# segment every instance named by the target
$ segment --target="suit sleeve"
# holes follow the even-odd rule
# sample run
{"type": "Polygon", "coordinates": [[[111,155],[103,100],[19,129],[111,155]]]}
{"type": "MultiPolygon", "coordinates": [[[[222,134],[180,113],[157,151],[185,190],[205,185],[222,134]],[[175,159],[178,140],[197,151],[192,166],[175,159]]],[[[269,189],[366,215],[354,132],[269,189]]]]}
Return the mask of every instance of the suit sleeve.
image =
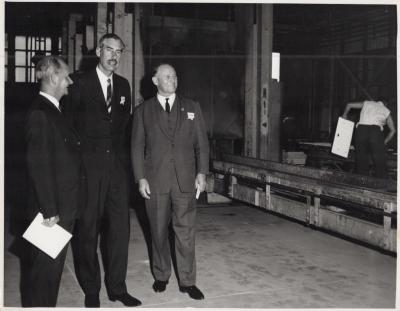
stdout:
{"type": "Polygon", "coordinates": [[[143,119],[143,110],[140,106],[135,109],[133,116],[133,120],[131,140],[131,156],[132,164],[135,180],[136,182],[143,178],[146,178],[144,164],[145,140],[145,133],[143,119]]]}
{"type": "Polygon", "coordinates": [[[195,103],[196,109],[196,131],[195,150],[197,166],[197,173],[208,174],[209,172],[209,144],[208,140],[206,127],[202,113],[199,103],[195,103]]]}
{"type": "Polygon", "coordinates": [[[44,219],[58,215],[57,194],[55,172],[56,169],[54,161],[54,131],[44,113],[40,111],[36,111],[31,114],[28,119],[26,132],[27,142],[27,158],[28,170],[39,204],[39,210],[43,215],[44,219]]]}

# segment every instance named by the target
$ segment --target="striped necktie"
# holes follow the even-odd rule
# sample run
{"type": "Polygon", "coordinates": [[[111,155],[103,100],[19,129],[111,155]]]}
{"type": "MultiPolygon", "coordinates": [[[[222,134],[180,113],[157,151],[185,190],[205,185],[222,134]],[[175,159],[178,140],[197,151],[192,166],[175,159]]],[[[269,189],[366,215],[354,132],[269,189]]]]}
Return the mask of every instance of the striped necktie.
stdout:
{"type": "Polygon", "coordinates": [[[108,113],[111,113],[111,105],[112,93],[111,80],[109,77],[107,80],[107,97],[106,101],[107,109],[108,113]]]}

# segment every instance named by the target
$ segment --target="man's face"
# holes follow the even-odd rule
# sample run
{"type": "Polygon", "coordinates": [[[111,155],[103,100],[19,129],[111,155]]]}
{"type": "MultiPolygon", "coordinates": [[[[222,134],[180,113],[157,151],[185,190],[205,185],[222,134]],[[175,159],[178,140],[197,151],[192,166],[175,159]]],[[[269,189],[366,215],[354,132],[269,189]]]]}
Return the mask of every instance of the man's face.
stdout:
{"type": "Polygon", "coordinates": [[[69,70],[66,64],[65,63],[57,74],[58,79],[56,87],[57,91],[57,93],[61,99],[62,95],[63,96],[68,94],[68,87],[74,82],[70,79],[69,74],[69,70]]]}
{"type": "Polygon", "coordinates": [[[104,40],[101,47],[96,48],[96,54],[99,58],[99,67],[106,75],[110,75],[112,73],[118,68],[123,49],[122,43],[118,40],[112,39],[114,38],[110,38],[104,40]]]}
{"type": "Polygon", "coordinates": [[[176,73],[173,67],[172,67],[168,65],[163,65],[158,68],[158,70],[156,74],[152,79],[153,82],[156,86],[160,95],[165,96],[169,96],[173,94],[176,90],[178,85],[178,81],[176,73]]]}

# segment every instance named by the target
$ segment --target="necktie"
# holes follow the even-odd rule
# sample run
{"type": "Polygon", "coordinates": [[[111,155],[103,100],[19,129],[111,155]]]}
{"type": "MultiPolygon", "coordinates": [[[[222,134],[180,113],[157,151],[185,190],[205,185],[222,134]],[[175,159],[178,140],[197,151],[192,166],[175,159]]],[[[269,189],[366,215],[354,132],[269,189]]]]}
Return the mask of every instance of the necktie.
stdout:
{"type": "Polygon", "coordinates": [[[111,78],[107,79],[107,96],[106,103],[108,112],[111,113],[111,104],[112,92],[111,83],[111,79],[109,79],[111,78]]]}
{"type": "Polygon", "coordinates": [[[168,102],[169,98],[166,98],[165,101],[165,109],[167,113],[170,113],[170,104],[168,102]]]}

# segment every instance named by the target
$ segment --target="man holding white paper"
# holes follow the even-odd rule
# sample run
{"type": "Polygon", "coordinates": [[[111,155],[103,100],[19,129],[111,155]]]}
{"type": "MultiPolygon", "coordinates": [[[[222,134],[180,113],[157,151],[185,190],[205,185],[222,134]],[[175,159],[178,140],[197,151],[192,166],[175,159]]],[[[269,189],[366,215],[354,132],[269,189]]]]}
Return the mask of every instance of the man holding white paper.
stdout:
{"type": "MultiPolygon", "coordinates": [[[[32,219],[42,215],[44,219],[41,223],[32,223],[56,230],[59,226],[72,234],[75,222],[79,216],[80,210],[80,202],[84,199],[85,179],[83,172],[80,149],[80,138],[60,111],[59,100],[68,93],[68,87],[73,83],[69,76],[68,66],[59,56],[45,56],[38,63],[36,67],[36,76],[40,84],[40,94],[33,103],[28,114],[26,125],[27,166],[30,185],[29,202],[32,219]]],[[[66,245],[54,259],[37,247],[32,247],[31,265],[29,279],[30,284],[29,307],[56,307],[58,292],[67,251],[66,245]]],[[[38,241],[38,247],[47,236],[40,235],[39,231],[44,231],[36,228],[30,234],[33,239],[38,241]]]]}
{"type": "Polygon", "coordinates": [[[175,93],[177,86],[177,76],[174,68],[168,64],[162,64],[155,68],[152,80],[158,91],[158,95],[142,103],[135,111],[132,132],[131,154],[135,179],[139,184],[139,192],[145,199],[152,237],[152,270],[155,280],[153,286],[154,292],[163,292],[166,288],[171,272],[170,246],[168,236],[168,226],[171,221],[175,234],[175,249],[177,264],[179,287],[180,292],[188,293],[192,299],[203,299],[204,295],[196,286],[195,235],[196,199],[206,188],[206,177],[209,167],[209,147],[206,129],[200,106],[197,102],[180,96],[175,93]]]}

